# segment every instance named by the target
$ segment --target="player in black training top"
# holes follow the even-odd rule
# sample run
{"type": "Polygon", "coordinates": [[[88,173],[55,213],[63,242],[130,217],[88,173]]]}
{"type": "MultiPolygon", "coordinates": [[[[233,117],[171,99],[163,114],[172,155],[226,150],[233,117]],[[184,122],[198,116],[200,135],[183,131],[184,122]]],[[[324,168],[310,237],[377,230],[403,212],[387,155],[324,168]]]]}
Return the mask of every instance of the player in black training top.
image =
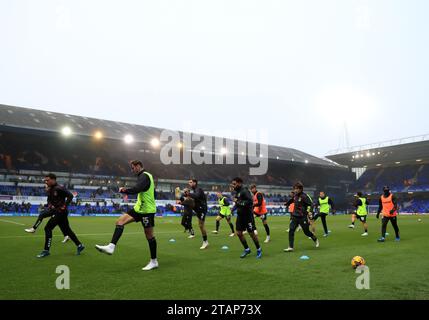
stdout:
{"type": "Polygon", "coordinates": [[[253,198],[250,192],[247,188],[243,186],[243,180],[238,177],[232,180],[231,186],[235,192],[235,207],[237,211],[236,230],[238,236],[245,250],[241,256],[241,258],[246,258],[251,252],[244,235],[243,232],[247,230],[247,231],[253,240],[257,250],[257,259],[262,259],[262,249],[260,246],[257,234],[255,232],[255,223],[253,211],[253,198]]]}
{"type": "MultiPolygon", "coordinates": [[[[40,213],[35,223],[32,228],[25,229],[25,232],[30,233],[35,233],[37,229],[45,218],[52,217],[55,213],[55,211],[51,209],[47,206],[45,206],[44,210],[40,213]]],[[[69,241],[71,239],[67,235],[63,233],[64,238],[62,242],[63,243],[65,243],[69,241]]],[[[48,188],[45,184],[45,190],[47,195],[49,195],[49,186],[48,188]]]]}
{"type": "Polygon", "coordinates": [[[309,230],[309,219],[308,215],[312,212],[313,205],[312,201],[307,194],[303,192],[303,184],[299,182],[294,185],[294,198],[289,200],[286,204],[287,208],[290,204],[294,203],[294,210],[291,214],[290,228],[289,233],[289,247],[283,251],[288,252],[294,252],[294,238],[295,232],[298,226],[301,226],[303,231],[306,236],[311,238],[314,241],[317,248],[319,247],[319,241],[315,235],[309,230]]]}
{"type": "Polygon", "coordinates": [[[199,222],[199,227],[201,231],[203,239],[203,243],[200,249],[203,250],[207,249],[209,245],[207,233],[205,226],[205,221],[208,209],[207,204],[207,198],[202,188],[198,187],[198,180],[194,179],[190,179],[188,183],[191,190],[189,196],[195,201],[194,210],[199,222]]]}
{"type": "Polygon", "coordinates": [[[45,177],[45,183],[48,189],[48,209],[52,212],[52,216],[45,227],[45,243],[44,250],[36,257],[43,258],[50,255],[50,249],[52,241],[52,232],[55,227],[59,226],[62,232],[69,237],[74,242],[77,247],[77,255],[80,255],[85,248],[71,229],[68,220],[68,207],[73,198],[72,193],[62,186],[58,185],[56,179],[56,175],[51,173],[45,177]]]}
{"type": "Polygon", "coordinates": [[[188,232],[190,234],[188,238],[191,239],[195,238],[195,233],[192,225],[192,221],[195,205],[195,201],[190,196],[190,189],[186,188],[185,188],[183,192],[183,194],[179,200],[176,202],[184,207],[184,211],[181,224],[185,229],[185,233],[188,232]]]}

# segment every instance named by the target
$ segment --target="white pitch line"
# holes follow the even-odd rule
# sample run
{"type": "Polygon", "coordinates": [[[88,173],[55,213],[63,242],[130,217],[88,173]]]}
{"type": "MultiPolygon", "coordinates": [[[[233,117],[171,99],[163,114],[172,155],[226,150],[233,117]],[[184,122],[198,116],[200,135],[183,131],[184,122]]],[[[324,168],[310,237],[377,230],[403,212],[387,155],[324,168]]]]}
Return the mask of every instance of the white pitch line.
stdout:
{"type": "Polygon", "coordinates": [[[18,225],[25,226],[25,224],[18,223],[13,221],[8,220],[0,219],[0,221],[8,223],[10,223],[18,225]]]}
{"type": "MultiPolygon", "coordinates": [[[[46,235],[42,235],[26,234],[28,235],[16,236],[0,236],[0,239],[5,239],[24,238],[44,238],[45,236],[46,235]]],[[[77,234],[78,238],[80,236],[95,236],[112,235],[112,233],[95,233],[93,234],[77,234]]],[[[124,236],[129,235],[144,235],[144,231],[138,232],[133,232],[127,233],[125,230],[124,235],[124,236]]],[[[167,234],[184,233],[180,231],[174,231],[172,232],[155,232],[155,236],[158,234],[167,234]]],[[[54,235],[54,237],[62,237],[62,235],[54,235]]]]}

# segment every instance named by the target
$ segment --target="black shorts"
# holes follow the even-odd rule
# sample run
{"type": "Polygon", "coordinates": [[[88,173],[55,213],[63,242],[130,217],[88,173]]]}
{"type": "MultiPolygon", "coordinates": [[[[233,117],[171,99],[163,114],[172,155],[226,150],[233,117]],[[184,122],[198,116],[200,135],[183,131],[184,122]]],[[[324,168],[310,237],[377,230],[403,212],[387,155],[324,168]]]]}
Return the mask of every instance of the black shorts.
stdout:
{"type": "Polygon", "coordinates": [[[254,216],[253,215],[245,216],[238,215],[236,221],[236,230],[242,232],[246,231],[246,230],[250,233],[254,232],[256,229],[254,216]]]}
{"type": "Polygon", "coordinates": [[[205,212],[196,212],[196,215],[199,220],[204,222],[206,218],[207,213],[205,212]]]}
{"type": "Polygon", "coordinates": [[[136,210],[132,209],[126,213],[134,219],[136,223],[141,222],[144,228],[146,229],[155,227],[155,213],[147,214],[141,214],[134,211],[136,210]]]}
{"type": "Polygon", "coordinates": [[[360,216],[356,214],[357,219],[361,221],[362,223],[366,223],[367,219],[367,215],[363,216],[360,216]]]}
{"type": "Polygon", "coordinates": [[[267,221],[268,217],[268,214],[259,215],[255,213],[255,217],[256,217],[260,218],[263,222],[267,221]]]}

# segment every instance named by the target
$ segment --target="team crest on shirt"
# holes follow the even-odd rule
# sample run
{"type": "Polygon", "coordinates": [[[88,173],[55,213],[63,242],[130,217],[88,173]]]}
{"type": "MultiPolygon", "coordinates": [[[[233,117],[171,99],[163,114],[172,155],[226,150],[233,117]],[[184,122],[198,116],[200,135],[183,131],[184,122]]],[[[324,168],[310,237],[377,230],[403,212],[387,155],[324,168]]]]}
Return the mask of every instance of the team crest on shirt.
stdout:
{"type": "Polygon", "coordinates": [[[55,191],[54,194],[55,198],[58,194],[57,191],[55,191]]]}

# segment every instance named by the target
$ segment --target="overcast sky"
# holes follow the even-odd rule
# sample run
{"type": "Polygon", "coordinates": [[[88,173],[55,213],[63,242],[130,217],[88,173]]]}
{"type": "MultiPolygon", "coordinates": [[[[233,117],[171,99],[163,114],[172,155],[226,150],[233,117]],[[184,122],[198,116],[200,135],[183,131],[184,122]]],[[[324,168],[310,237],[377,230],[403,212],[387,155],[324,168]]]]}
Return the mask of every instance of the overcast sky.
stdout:
{"type": "Polygon", "coordinates": [[[175,129],[190,128],[195,131],[210,133],[220,129],[259,129],[267,131],[270,143],[299,149],[320,156],[347,143],[341,137],[347,124],[350,146],[429,133],[429,40],[429,0],[243,0],[116,0],[50,0],[1,0],[0,7],[0,103],[175,129]]]}

